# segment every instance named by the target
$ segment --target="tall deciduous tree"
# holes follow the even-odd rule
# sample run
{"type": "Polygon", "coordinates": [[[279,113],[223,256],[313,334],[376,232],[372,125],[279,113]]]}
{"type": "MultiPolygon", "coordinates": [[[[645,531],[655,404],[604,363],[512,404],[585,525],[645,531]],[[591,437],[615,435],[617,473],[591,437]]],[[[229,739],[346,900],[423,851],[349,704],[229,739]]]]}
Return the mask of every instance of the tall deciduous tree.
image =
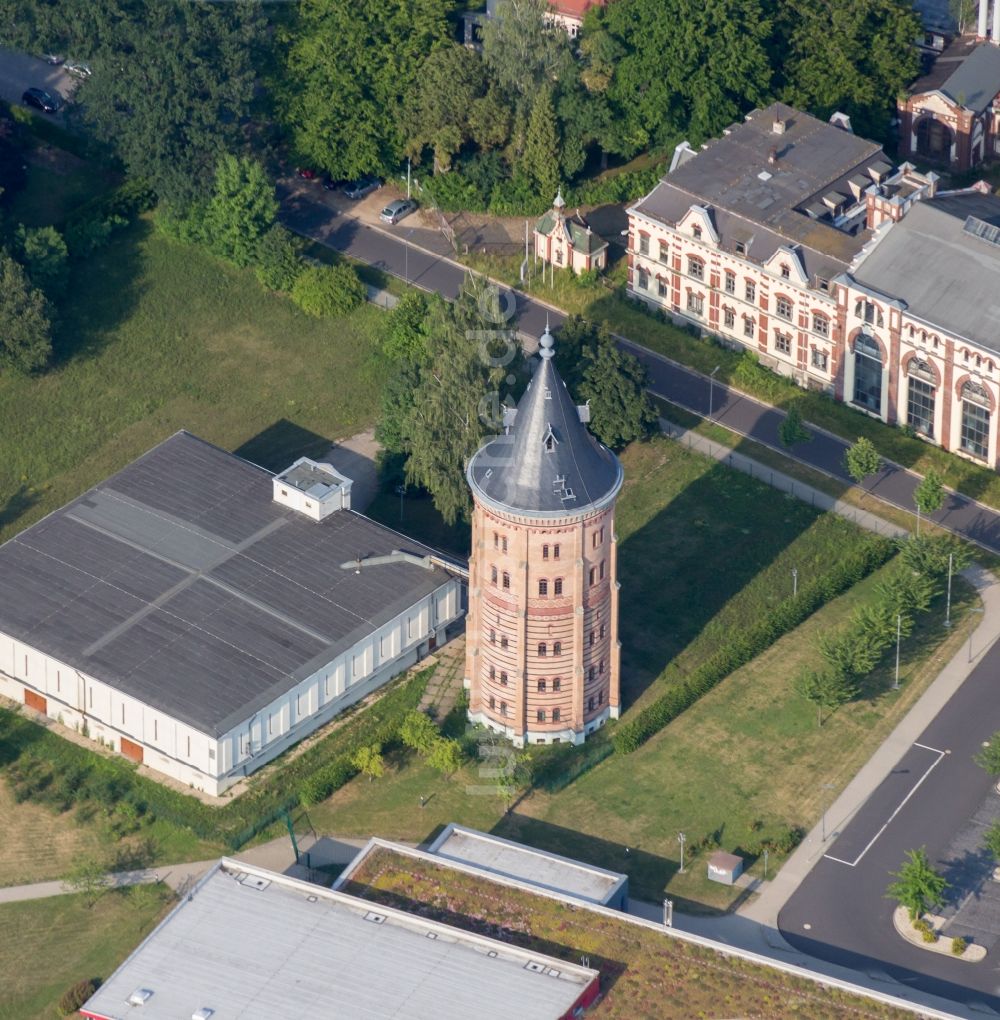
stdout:
{"type": "Polygon", "coordinates": [[[899,871],[891,874],[896,880],[888,886],[886,893],[887,897],[895,900],[908,911],[911,921],[916,921],[923,913],[940,905],[948,885],[947,881],[931,867],[924,848],[907,851],[905,860],[899,871]]]}
{"type": "Polygon", "coordinates": [[[256,261],[261,240],[273,224],[278,208],[273,187],[260,163],[248,158],[225,155],[219,161],[216,169],[213,192],[206,209],[204,223],[207,242],[216,253],[240,266],[246,266],[256,261]]]}
{"type": "Polygon", "coordinates": [[[33,287],[21,265],[0,249],[0,364],[24,372],[37,371],[46,365],[51,355],[51,329],[46,300],[40,289],[33,287]]]}
{"type": "Polygon", "coordinates": [[[475,104],[486,95],[486,81],[482,59],[476,52],[456,43],[450,43],[434,49],[423,65],[417,82],[407,105],[407,154],[418,159],[425,147],[433,148],[436,171],[449,169],[452,159],[466,141],[473,137],[482,125],[473,115],[484,111],[475,104]]]}
{"type": "Polygon", "coordinates": [[[566,34],[548,23],[549,0],[498,0],[494,17],[488,20],[483,29],[483,56],[491,76],[501,90],[513,100],[532,96],[537,88],[545,81],[551,82],[561,58],[569,50],[566,34]]]}
{"type": "Polygon", "coordinates": [[[851,700],[857,695],[858,687],[849,676],[835,669],[818,671],[808,670],[799,675],[794,682],[794,688],[798,694],[815,705],[817,709],[817,725],[822,726],[824,709],[830,712],[851,700]]]}
{"type": "Polygon", "coordinates": [[[920,514],[930,515],[936,512],[942,506],[946,495],[943,483],[939,475],[931,469],[921,480],[914,490],[914,502],[917,509],[917,531],[918,537],[920,532],[920,514]]]}
{"type": "Polygon", "coordinates": [[[827,117],[837,109],[850,114],[854,131],[865,137],[885,138],[896,99],[919,72],[919,55],[914,42],[922,35],[921,22],[910,0],[819,0],[804,4],[794,0],[779,0],[779,22],[788,27],[778,43],[784,55],[785,100],[820,117],[827,117]]]}
{"type": "Polygon", "coordinates": [[[620,449],[631,442],[648,436],[655,430],[659,417],[646,391],[647,371],[634,356],[621,350],[608,331],[606,325],[602,325],[594,342],[584,349],[585,366],[579,392],[590,405],[591,417],[590,430],[606,445],[614,449],[620,449]]]}
{"type": "Polygon", "coordinates": [[[357,177],[369,172],[394,172],[405,148],[407,99],[418,83],[424,62],[435,46],[449,41],[451,32],[446,18],[452,7],[451,0],[312,0],[299,0],[296,15],[278,34],[283,48],[282,69],[274,85],[277,115],[286,126],[298,157],[330,172],[334,177],[357,177]]]}
{"type": "Polygon", "coordinates": [[[132,175],[147,179],[162,200],[182,207],[210,190],[214,166],[221,152],[238,147],[243,123],[249,113],[266,26],[258,0],[239,0],[230,4],[191,3],[186,0],[67,0],[65,44],[86,55],[95,74],[81,86],[82,109],[86,119],[119,154],[132,175]]]}
{"type": "Polygon", "coordinates": [[[882,460],[873,443],[865,437],[859,437],[855,443],[849,447],[845,454],[845,466],[850,477],[860,486],[865,479],[879,471],[882,466],[882,460]]]}

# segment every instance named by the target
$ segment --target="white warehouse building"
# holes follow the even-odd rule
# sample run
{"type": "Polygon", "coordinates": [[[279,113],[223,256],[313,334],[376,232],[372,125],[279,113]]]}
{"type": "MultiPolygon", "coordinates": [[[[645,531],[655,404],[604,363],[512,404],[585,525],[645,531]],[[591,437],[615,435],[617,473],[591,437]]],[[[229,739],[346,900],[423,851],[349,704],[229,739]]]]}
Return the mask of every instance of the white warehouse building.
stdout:
{"type": "Polygon", "coordinates": [[[462,612],[461,582],[432,551],[350,510],[350,482],[328,465],[302,459],[278,476],[181,431],[106,481],[0,546],[0,693],[81,731],[154,770],[216,796],[429,653],[462,612]]]}

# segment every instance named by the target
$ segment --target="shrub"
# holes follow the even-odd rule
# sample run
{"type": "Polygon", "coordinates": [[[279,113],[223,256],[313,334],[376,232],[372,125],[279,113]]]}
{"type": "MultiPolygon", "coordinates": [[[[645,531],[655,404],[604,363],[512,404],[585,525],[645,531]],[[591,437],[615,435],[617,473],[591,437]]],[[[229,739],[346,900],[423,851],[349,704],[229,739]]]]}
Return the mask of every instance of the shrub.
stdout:
{"type": "Polygon", "coordinates": [[[439,736],[438,729],[425,712],[416,710],[407,713],[401,724],[399,733],[400,739],[405,746],[421,753],[429,752],[439,736]]]}
{"type": "Polygon", "coordinates": [[[963,955],[968,945],[968,941],[963,937],[954,937],[951,941],[951,951],[953,955],[959,956],[963,955]]]}
{"type": "Polygon", "coordinates": [[[357,774],[352,755],[344,755],[320,769],[301,785],[299,798],[304,807],[308,807],[323,801],[357,774]]]}
{"type": "Polygon", "coordinates": [[[265,234],[257,247],[255,273],[260,283],[270,290],[280,292],[290,292],[303,267],[301,256],[302,244],[300,240],[279,224],[275,224],[265,234]]]}
{"type": "Polygon", "coordinates": [[[664,165],[658,164],[643,170],[625,172],[607,176],[601,179],[582,183],[579,187],[570,191],[567,196],[567,204],[592,205],[625,202],[640,198],[651,190],[663,175],[665,171],[664,165]]]}
{"type": "Polygon", "coordinates": [[[933,943],[937,941],[937,936],[933,929],[928,924],[927,927],[921,931],[922,940],[926,943],[933,943]]]}
{"type": "Polygon", "coordinates": [[[797,597],[784,600],[750,626],[734,635],[700,666],[641,711],[630,721],[618,726],[613,736],[614,750],[620,754],[631,753],[731,673],[757,656],[784,634],[796,627],[827,602],[851,587],[887,561],[895,552],[892,543],[880,538],[871,538],[860,550],[832,566],[828,572],[800,590],[797,597]]]}
{"type": "Polygon", "coordinates": [[[438,737],[433,742],[426,754],[426,762],[432,768],[445,775],[450,775],[454,773],[461,767],[463,759],[463,751],[459,741],[451,738],[438,737]]]}
{"type": "Polygon", "coordinates": [[[540,197],[535,190],[534,186],[523,173],[515,172],[511,178],[498,181],[490,195],[489,212],[499,216],[539,216],[547,210],[552,200],[551,196],[540,197]]]}
{"type": "Polygon", "coordinates": [[[423,191],[430,199],[434,206],[446,212],[456,212],[465,211],[482,212],[486,210],[488,192],[483,192],[476,182],[469,179],[460,169],[428,177],[423,182],[423,191]]]}
{"type": "Polygon", "coordinates": [[[58,1010],[61,1016],[66,1016],[75,1012],[97,991],[97,983],[92,979],[86,979],[77,982],[64,992],[58,1003],[58,1010]]]}
{"type": "Polygon", "coordinates": [[[310,266],[303,270],[295,281],[291,291],[291,296],[296,305],[308,314],[318,317],[343,315],[362,304],[366,296],[366,289],[353,267],[344,262],[331,266],[310,266]]]}

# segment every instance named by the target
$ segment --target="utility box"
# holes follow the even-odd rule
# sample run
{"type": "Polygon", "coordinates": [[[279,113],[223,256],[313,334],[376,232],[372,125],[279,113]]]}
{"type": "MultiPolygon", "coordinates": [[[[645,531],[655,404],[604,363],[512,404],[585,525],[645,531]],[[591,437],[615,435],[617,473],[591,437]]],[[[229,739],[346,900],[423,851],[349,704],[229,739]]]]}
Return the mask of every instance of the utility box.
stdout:
{"type": "Polygon", "coordinates": [[[733,885],[742,872],[744,863],[740,856],[721,851],[717,851],[710,856],[707,863],[707,875],[708,879],[722,884],[733,885]]]}

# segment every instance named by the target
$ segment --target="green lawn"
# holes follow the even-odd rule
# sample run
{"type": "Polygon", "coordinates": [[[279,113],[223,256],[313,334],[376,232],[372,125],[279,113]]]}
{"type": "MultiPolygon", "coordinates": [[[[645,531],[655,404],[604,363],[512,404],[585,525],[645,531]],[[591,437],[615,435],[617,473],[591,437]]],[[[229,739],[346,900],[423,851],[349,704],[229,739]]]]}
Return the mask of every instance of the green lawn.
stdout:
{"type": "Polygon", "coordinates": [[[61,995],[75,982],[91,978],[106,979],[162,917],[173,899],[168,888],[158,885],[106,893],[90,908],[81,895],[67,895],[0,906],[0,972],[3,976],[0,997],[0,1020],[51,1020],[58,1015],[55,1008],[61,995]]]}
{"type": "Polygon", "coordinates": [[[340,320],[316,320],[301,313],[286,299],[263,291],[251,273],[230,267],[199,250],[164,238],[145,220],[140,220],[83,264],[76,265],[56,336],[57,364],[38,378],[0,375],[0,539],[5,539],[98,481],[182,427],[268,467],[279,467],[302,454],[322,454],[329,440],[351,435],[372,423],[382,382],[371,354],[385,313],[368,305],[340,320]]]}

